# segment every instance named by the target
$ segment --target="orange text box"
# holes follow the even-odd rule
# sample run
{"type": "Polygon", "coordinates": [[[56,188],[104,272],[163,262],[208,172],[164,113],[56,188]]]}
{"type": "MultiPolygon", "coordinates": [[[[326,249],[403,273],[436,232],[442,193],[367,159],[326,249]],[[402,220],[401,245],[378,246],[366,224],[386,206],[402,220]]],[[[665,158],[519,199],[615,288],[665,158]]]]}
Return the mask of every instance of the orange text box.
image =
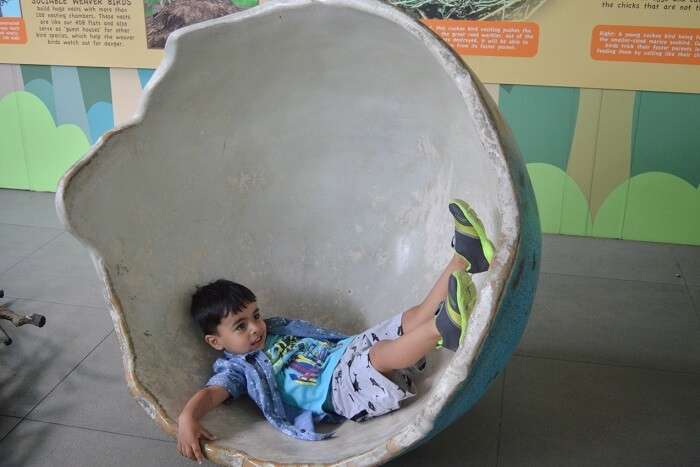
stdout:
{"type": "Polygon", "coordinates": [[[593,59],[607,61],[621,61],[678,64],[700,64],[700,28],[682,28],[635,26],[598,25],[593,30],[591,45],[591,55],[593,59]]]}
{"type": "Polygon", "coordinates": [[[422,20],[426,25],[443,39],[460,55],[504,56],[511,57],[532,57],[537,54],[539,42],[539,27],[537,23],[531,22],[487,21],[443,20],[422,20]]]}
{"type": "Polygon", "coordinates": [[[18,17],[0,17],[0,44],[23,44],[27,42],[27,37],[25,24],[23,19],[18,17]]]}

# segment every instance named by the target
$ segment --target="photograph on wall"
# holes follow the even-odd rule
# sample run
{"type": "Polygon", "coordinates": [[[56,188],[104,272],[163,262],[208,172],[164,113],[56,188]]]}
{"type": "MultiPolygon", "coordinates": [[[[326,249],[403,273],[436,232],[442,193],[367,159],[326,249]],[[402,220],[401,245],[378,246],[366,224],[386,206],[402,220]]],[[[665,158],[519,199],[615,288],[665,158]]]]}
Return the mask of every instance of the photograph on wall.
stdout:
{"type": "Polygon", "coordinates": [[[257,0],[150,0],[144,0],[144,9],[147,43],[148,48],[160,49],[164,48],[167,38],[173,31],[189,25],[235,13],[241,10],[257,6],[257,0]]]}
{"type": "Polygon", "coordinates": [[[21,17],[21,6],[19,0],[0,0],[0,17],[21,17]]]}
{"type": "MultiPolygon", "coordinates": [[[[4,44],[25,44],[27,40],[25,22],[22,16],[22,10],[20,0],[0,0],[0,47],[4,44]]],[[[1,59],[1,51],[0,56],[1,59]]]]}
{"type": "Polygon", "coordinates": [[[390,0],[390,3],[417,19],[442,19],[465,20],[499,20],[518,21],[527,20],[531,14],[535,12],[539,6],[548,0],[459,0],[455,1],[443,0],[390,0]]]}

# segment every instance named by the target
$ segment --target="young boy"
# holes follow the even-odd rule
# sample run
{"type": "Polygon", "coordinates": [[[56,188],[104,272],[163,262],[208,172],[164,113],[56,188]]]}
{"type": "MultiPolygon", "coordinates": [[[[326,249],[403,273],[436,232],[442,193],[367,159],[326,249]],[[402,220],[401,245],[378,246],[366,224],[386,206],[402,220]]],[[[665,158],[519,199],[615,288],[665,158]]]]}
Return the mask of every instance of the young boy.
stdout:
{"type": "Polygon", "coordinates": [[[263,321],[253,293],[244,286],[221,279],[196,290],[192,300],[191,313],[203,331],[205,341],[224,355],[213,364],[214,374],[203,388],[189,400],[178,418],[178,450],[183,456],[202,462],[200,438],[215,439],[198,421],[203,415],[226,400],[246,394],[254,400],[270,423],[285,434],[306,440],[320,440],[334,435],[316,433],[312,423],[323,420],[338,421],[344,419],[360,421],[398,409],[400,401],[415,395],[410,368],[421,369],[426,354],[438,346],[454,351],[462,343],[476,295],[470,275],[487,270],[493,255],[493,247],[474,211],[463,200],[453,200],[448,207],[455,220],[454,255],[423,302],[357,335],[349,337],[316,327],[307,321],[272,318],[263,321]]]}

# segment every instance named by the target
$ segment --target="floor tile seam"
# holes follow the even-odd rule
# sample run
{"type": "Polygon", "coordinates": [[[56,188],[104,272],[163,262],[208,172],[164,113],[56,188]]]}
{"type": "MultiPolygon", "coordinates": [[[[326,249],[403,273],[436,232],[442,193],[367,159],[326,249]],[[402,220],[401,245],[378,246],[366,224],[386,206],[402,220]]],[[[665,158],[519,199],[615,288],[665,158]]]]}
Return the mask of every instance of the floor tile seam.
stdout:
{"type": "Polygon", "coordinates": [[[17,421],[11,429],[6,433],[2,436],[0,436],[0,444],[22,421],[22,417],[17,416],[13,415],[8,415],[0,413],[0,417],[17,419],[17,421]]]}
{"type": "MultiPolygon", "coordinates": [[[[688,283],[686,271],[684,270],[683,265],[679,257],[674,255],[674,259],[677,265],[677,266],[681,272],[682,277],[684,281],[687,285],[695,285],[700,286],[700,281],[696,283],[695,282],[689,283],[688,283]]],[[[697,246],[698,250],[700,250],[700,246],[697,246]]]]}
{"type": "Polygon", "coordinates": [[[41,303],[57,305],[68,306],[80,308],[86,308],[107,311],[109,311],[106,307],[93,305],[77,304],[73,303],[61,302],[52,301],[43,299],[21,297],[19,296],[5,295],[4,299],[14,300],[18,300],[41,303]]]}
{"type": "Polygon", "coordinates": [[[36,257],[25,257],[18,263],[13,265],[11,270],[7,270],[0,275],[0,279],[6,275],[5,279],[30,275],[35,275],[33,271],[22,271],[18,268],[26,267],[30,268],[41,269],[40,273],[45,280],[63,280],[72,283],[82,283],[87,288],[100,288],[101,283],[94,267],[83,266],[73,267],[62,270],[52,270],[46,269],[46,263],[51,264],[54,260],[47,261],[36,257]]]}
{"type": "Polygon", "coordinates": [[[25,260],[29,256],[20,256],[18,260],[5,269],[0,271],[0,279],[5,274],[25,260]]]}
{"type": "Polygon", "coordinates": [[[48,247],[48,246],[56,241],[62,236],[68,232],[64,230],[62,230],[55,235],[51,239],[44,243],[30,254],[26,259],[28,259],[40,252],[42,250],[48,247]]]}
{"type": "MultiPolygon", "coordinates": [[[[20,417],[12,416],[12,418],[16,418],[18,419],[17,423],[2,436],[0,436],[0,444],[22,423],[23,419],[24,418],[20,417]]],[[[10,417],[8,416],[2,415],[5,417],[10,417]]]]}
{"type": "Polygon", "coordinates": [[[0,225],[6,226],[23,227],[27,227],[41,229],[55,230],[61,232],[66,232],[65,228],[60,227],[56,227],[43,225],[27,224],[23,224],[3,222],[0,222],[0,225]]]}
{"type": "MultiPolygon", "coordinates": [[[[24,421],[26,414],[25,415],[20,417],[12,415],[11,417],[16,418],[20,419],[19,420],[4,436],[0,437],[0,444],[5,439],[24,421]]],[[[10,416],[8,415],[2,415],[5,416],[10,416]]]]}
{"type": "Polygon", "coordinates": [[[62,232],[59,232],[54,236],[50,239],[40,245],[29,253],[25,255],[18,255],[19,260],[6,269],[0,272],[0,277],[9,272],[21,263],[28,259],[35,254],[40,250],[60,236],[62,232]]]}
{"type": "Polygon", "coordinates": [[[700,319],[700,303],[697,303],[694,299],[693,295],[690,290],[690,289],[686,284],[686,288],[691,302],[691,304],[696,313],[698,318],[700,319]]]}
{"type": "Polygon", "coordinates": [[[616,277],[612,277],[600,276],[581,274],[565,273],[553,272],[548,272],[543,270],[539,273],[542,275],[565,276],[566,277],[583,277],[595,279],[607,280],[611,280],[623,282],[635,282],[645,284],[657,284],[668,285],[683,286],[682,280],[677,280],[673,282],[658,281],[654,281],[637,279],[628,279],[616,277]]]}
{"type": "Polygon", "coordinates": [[[611,368],[628,369],[632,369],[671,374],[689,376],[700,376],[700,371],[684,371],[649,367],[632,365],[628,365],[586,360],[579,360],[562,358],[515,352],[512,356],[530,359],[534,359],[556,361],[560,362],[584,364],[592,365],[611,368]]]}
{"type": "Polygon", "coordinates": [[[31,418],[27,417],[22,421],[27,421],[55,425],[65,427],[78,429],[86,431],[93,431],[117,435],[140,439],[144,439],[163,442],[165,443],[174,444],[174,440],[164,440],[164,439],[147,436],[136,435],[131,433],[127,433],[102,429],[85,426],[59,422],[31,418]]]}
{"type": "Polygon", "coordinates": [[[46,246],[54,241],[65,233],[65,231],[61,230],[59,230],[53,237],[45,242],[33,251],[29,256],[33,255],[46,246]]]}
{"type": "Polygon", "coordinates": [[[80,429],[78,430],[98,432],[115,435],[128,437],[132,438],[149,440],[163,442],[161,443],[176,444],[171,440],[166,440],[159,438],[138,435],[107,430],[65,423],[42,420],[30,418],[25,418],[21,421],[28,421],[32,422],[59,426],[69,428],[80,429]]]}
{"type": "Polygon", "coordinates": [[[507,374],[507,365],[503,370],[503,374],[501,383],[501,387],[499,413],[499,420],[497,440],[496,454],[495,467],[499,467],[501,463],[501,446],[503,427],[503,414],[504,408],[505,390],[505,386],[507,374]]]}
{"type": "Polygon", "coordinates": [[[681,266],[680,261],[676,259],[677,264],[681,270],[683,281],[685,288],[690,300],[692,308],[693,308],[699,319],[700,317],[700,303],[696,303],[693,294],[690,289],[690,286],[684,273],[681,266]]]}
{"type": "Polygon", "coordinates": [[[700,247],[700,245],[681,243],[673,243],[657,241],[643,240],[636,240],[605,237],[599,237],[584,235],[578,235],[555,233],[542,233],[543,240],[548,239],[568,241],[578,241],[596,243],[623,243],[627,245],[638,245],[650,248],[656,248],[661,249],[666,248],[675,249],[691,247],[691,248],[700,247]]]}
{"type": "Polygon", "coordinates": [[[54,393],[57,388],[78,368],[87,358],[95,352],[95,350],[115,331],[111,328],[110,330],[89,352],[76,364],[33,406],[22,418],[23,421],[28,418],[34,410],[46,400],[50,395],[54,393]]]}

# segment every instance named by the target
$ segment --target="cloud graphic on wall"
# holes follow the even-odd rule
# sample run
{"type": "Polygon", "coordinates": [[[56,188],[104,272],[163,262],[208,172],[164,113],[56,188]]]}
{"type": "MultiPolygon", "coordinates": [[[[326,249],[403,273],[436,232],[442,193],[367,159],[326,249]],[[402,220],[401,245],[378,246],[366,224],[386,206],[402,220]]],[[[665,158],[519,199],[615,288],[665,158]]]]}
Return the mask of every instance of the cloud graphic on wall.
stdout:
{"type": "Polygon", "coordinates": [[[52,83],[44,79],[34,79],[25,84],[25,91],[32,93],[40,99],[44,103],[51,114],[53,119],[55,120],[56,116],[54,96],[54,91],[52,83]]]}
{"type": "Polygon", "coordinates": [[[112,103],[102,102],[96,102],[87,112],[90,129],[90,142],[94,143],[100,136],[114,127],[113,108],[112,103]]]}
{"type": "Polygon", "coordinates": [[[142,88],[146,88],[145,87],[150,79],[153,75],[155,71],[154,69],[138,69],[138,74],[140,82],[142,88]]]}
{"type": "Polygon", "coordinates": [[[39,191],[55,191],[59,179],[73,163],[80,159],[90,146],[88,139],[80,128],[72,124],[56,125],[51,113],[40,99],[29,92],[19,91],[7,95],[0,100],[0,140],[9,151],[3,155],[2,167],[8,166],[15,179],[15,183],[5,185],[39,191]],[[26,186],[19,186],[18,182],[26,186]],[[25,168],[23,177],[22,168],[25,168]]]}

